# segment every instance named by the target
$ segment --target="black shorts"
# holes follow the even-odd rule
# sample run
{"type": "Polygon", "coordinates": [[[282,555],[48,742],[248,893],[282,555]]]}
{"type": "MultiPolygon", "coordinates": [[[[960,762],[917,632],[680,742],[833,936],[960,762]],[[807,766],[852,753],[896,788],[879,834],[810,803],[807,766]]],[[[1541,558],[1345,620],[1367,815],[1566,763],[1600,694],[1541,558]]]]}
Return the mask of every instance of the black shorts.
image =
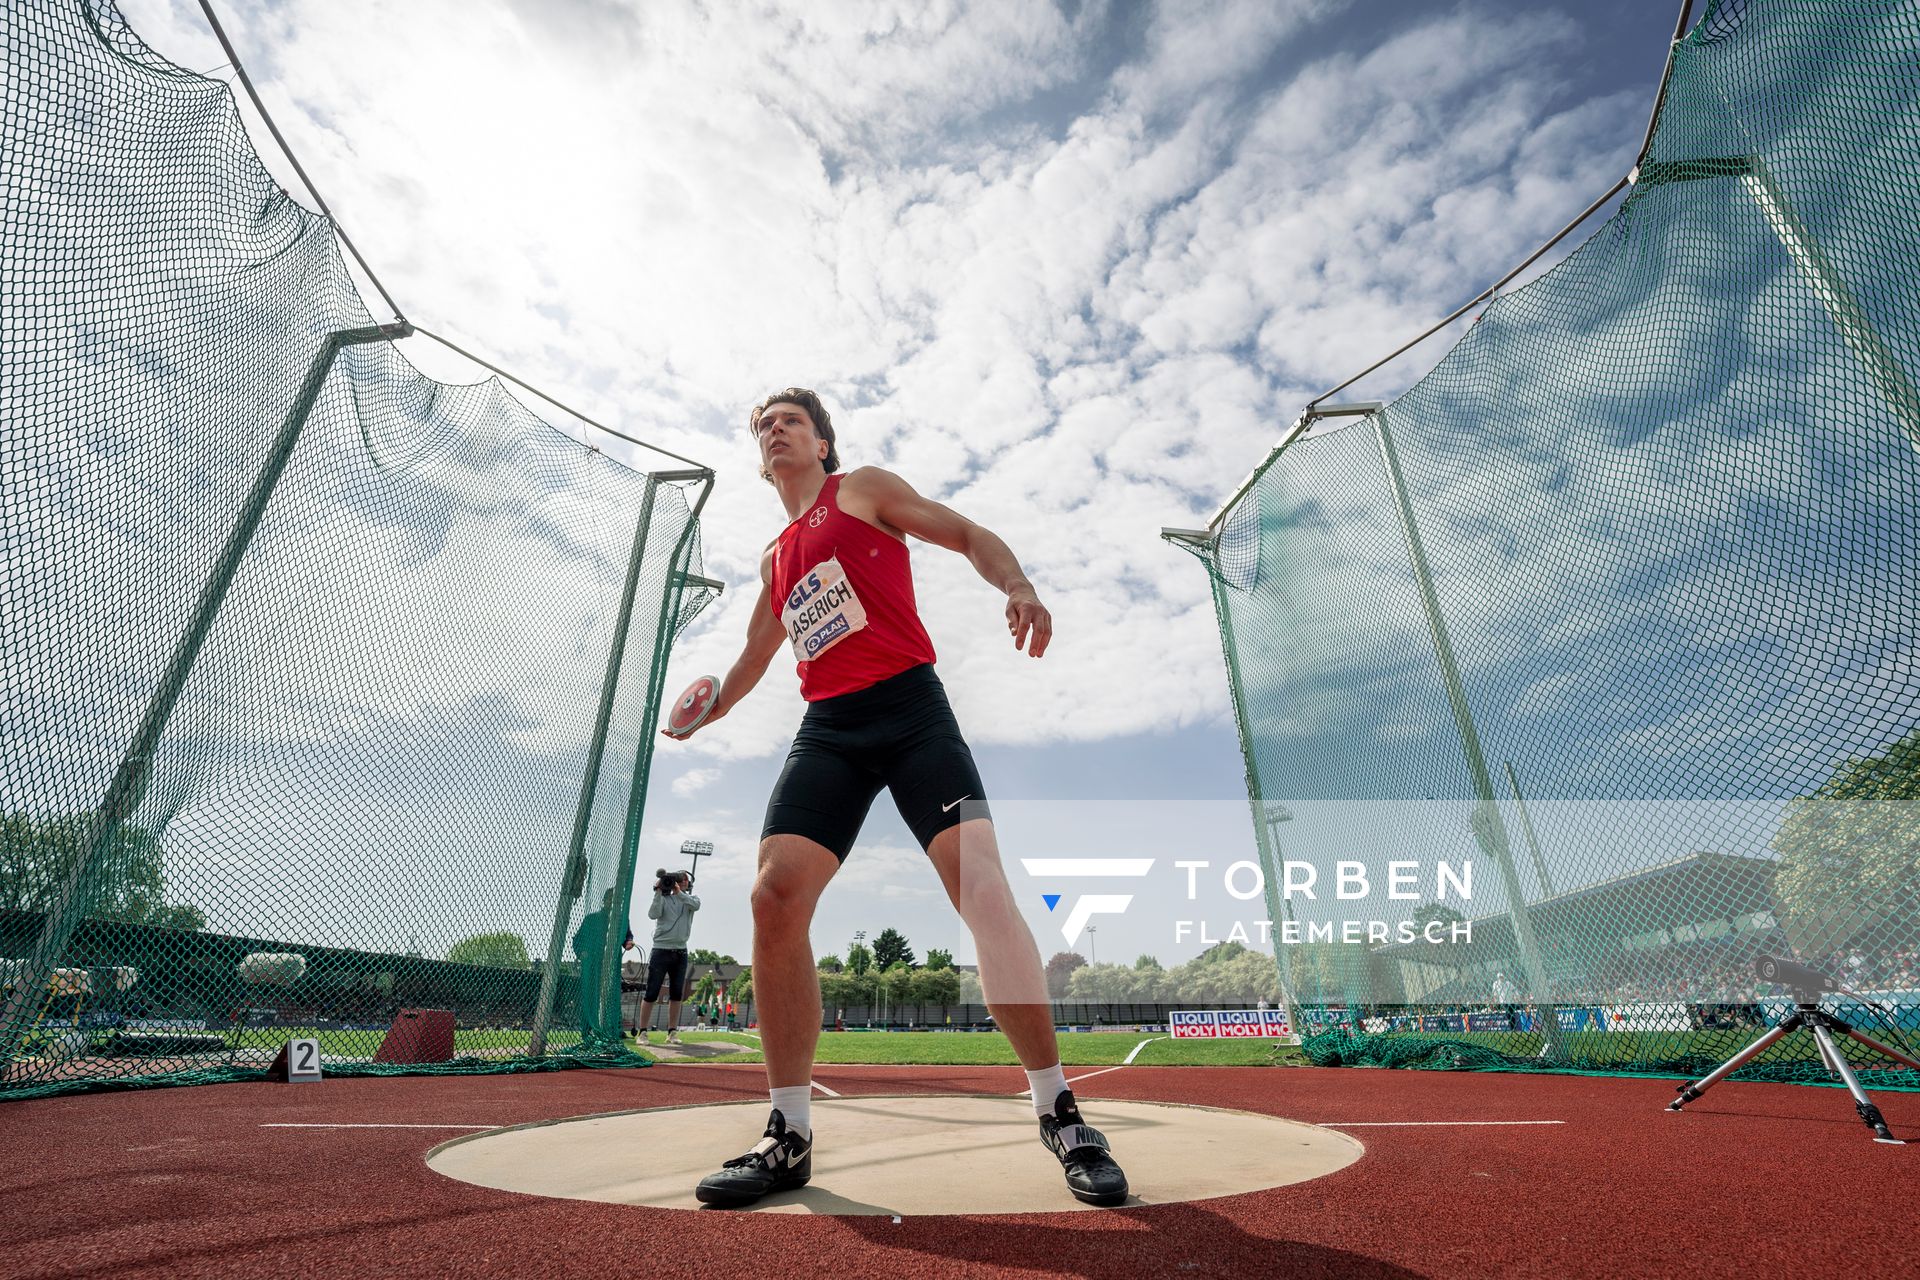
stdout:
{"type": "Polygon", "coordinates": [[[885,786],[904,820],[925,850],[937,835],[965,819],[990,817],[981,778],[933,666],[925,663],[863,690],[810,703],[768,804],[762,835],[797,834],[823,845],[843,861],[851,849],[875,796],[885,786]]]}
{"type": "Polygon", "coordinates": [[[664,981],[670,1001],[682,1001],[686,998],[688,985],[688,952],[684,949],[655,949],[650,950],[643,1000],[650,1003],[659,999],[664,981]]]}

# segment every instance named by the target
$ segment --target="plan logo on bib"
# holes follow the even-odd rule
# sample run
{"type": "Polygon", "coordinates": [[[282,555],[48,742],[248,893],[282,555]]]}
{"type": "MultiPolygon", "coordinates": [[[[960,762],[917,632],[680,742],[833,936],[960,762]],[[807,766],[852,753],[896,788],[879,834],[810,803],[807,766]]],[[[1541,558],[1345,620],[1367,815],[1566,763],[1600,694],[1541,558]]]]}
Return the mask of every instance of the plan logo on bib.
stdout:
{"type": "Polygon", "coordinates": [[[809,517],[809,527],[818,528],[824,523],[828,515],[828,508],[823,505],[814,510],[809,517]]]}
{"type": "Polygon", "coordinates": [[[830,557],[801,577],[783,603],[782,619],[797,660],[811,661],[846,638],[868,626],[867,614],[837,557],[830,557]]]}
{"type": "MultiPolygon", "coordinates": [[[[1126,878],[1145,877],[1155,864],[1153,858],[1022,858],[1021,863],[1029,875],[1037,879],[1126,878]]],[[[1102,914],[1121,914],[1128,908],[1133,900],[1133,894],[1088,894],[1073,900],[1060,930],[1069,947],[1075,945],[1092,917],[1102,914]]],[[[1064,895],[1051,893],[1041,895],[1050,913],[1056,910],[1064,895]]]]}

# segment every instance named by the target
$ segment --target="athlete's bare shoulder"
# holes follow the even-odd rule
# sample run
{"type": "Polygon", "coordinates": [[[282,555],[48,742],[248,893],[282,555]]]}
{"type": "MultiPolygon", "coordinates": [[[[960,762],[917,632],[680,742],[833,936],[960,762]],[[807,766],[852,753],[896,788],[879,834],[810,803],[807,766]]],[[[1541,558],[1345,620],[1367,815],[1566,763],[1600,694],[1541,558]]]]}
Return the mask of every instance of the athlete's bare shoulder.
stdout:
{"type": "Polygon", "coordinates": [[[762,583],[771,586],[773,574],[773,560],[775,551],[778,545],[777,538],[766,544],[761,555],[759,569],[762,583]]]}
{"type": "Polygon", "coordinates": [[[845,474],[841,484],[841,493],[852,489],[863,494],[899,486],[905,486],[906,482],[897,474],[879,466],[865,465],[853,469],[845,474]]]}
{"type": "Polygon", "coordinates": [[[884,516],[884,512],[904,498],[916,496],[910,486],[895,473],[876,466],[862,466],[845,474],[838,489],[837,502],[843,512],[875,526],[895,537],[904,539],[904,533],[884,516]]]}

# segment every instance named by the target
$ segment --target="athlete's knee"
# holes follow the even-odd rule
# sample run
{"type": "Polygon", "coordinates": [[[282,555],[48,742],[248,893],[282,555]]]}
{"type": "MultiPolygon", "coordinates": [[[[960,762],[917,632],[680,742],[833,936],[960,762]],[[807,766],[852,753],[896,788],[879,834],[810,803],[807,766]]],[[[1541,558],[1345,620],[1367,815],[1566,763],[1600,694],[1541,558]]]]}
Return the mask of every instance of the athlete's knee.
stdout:
{"type": "Polygon", "coordinates": [[[1007,886],[1002,881],[998,886],[982,885],[962,893],[958,910],[963,920],[976,935],[985,932],[1001,932],[1024,927],[1024,920],[1007,886]]]}
{"type": "Polygon", "coordinates": [[[1017,911],[1011,887],[998,860],[982,858],[962,858],[958,870],[957,898],[963,914],[973,911],[988,912],[1017,911]]]}
{"type": "Polygon", "coordinates": [[[750,905],[756,930],[769,933],[779,933],[808,927],[813,895],[791,877],[764,868],[756,879],[750,895],[750,905]]]}

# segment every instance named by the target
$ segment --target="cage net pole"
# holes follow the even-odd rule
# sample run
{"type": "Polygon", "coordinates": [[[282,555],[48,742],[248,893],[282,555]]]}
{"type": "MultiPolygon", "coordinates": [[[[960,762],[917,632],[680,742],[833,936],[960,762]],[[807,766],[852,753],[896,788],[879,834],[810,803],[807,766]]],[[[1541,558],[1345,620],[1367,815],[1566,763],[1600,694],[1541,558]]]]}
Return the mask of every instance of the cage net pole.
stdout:
{"type": "Polygon", "coordinates": [[[1762,213],[1768,225],[1800,271],[1848,347],[1915,448],[1920,451],[1920,396],[1899,360],[1878,333],[1845,278],[1824,253],[1760,158],[1749,155],[1642,166],[1634,175],[1641,188],[1720,177],[1735,177],[1762,213]]]}
{"type": "Polygon", "coordinates": [[[1390,412],[1383,408],[1372,415],[1381,454],[1425,620],[1477,803],[1471,825],[1475,839],[1496,864],[1506,893],[1510,915],[1531,987],[1530,998],[1538,1004],[1544,1055],[1560,1057],[1560,1039],[1551,980],[1536,937],[1525,894],[1511,856],[1511,847],[1433,580],[1432,574],[1388,421],[1390,412]]]}
{"type": "MultiPolygon", "coordinates": [[[[626,811],[626,821],[614,883],[617,905],[607,919],[599,1025],[614,1043],[620,1040],[621,1010],[618,958],[630,912],[640,837],[644,820],[647,785],[659,735],[648,733],[640,736],[626,811]]],[[[671,637],[688,584],[688,564],[694,548],[697,517],[710,494],[714,476],[709,470],[656,473],[654,483],[695,483],[701,487],[690,518],[683,526],[668,561],[667,578],[669,589],[662,594],[646,681],[646,706],[661,706],[671,637]]]]}
{"type": "Polygon", "coordinates": [[[16,973],[0,1019],[0,1064],[11,1064],[27,1027],[27,1012],[34,995],[44,988],[75,923],[75,907],[85,900],[83,891],[109,843],[119,838],[121,824],[135,811],[147,791],[155,750],[289,459],[340,350],[347,346],[406,337],[410,329],[403,323],[333,332],[321,344],[213,567],[129,745],[114,771],[108,790],[84,829],[59,889],[46,908],[41,933],[25,965],[16,973]]]}
{"type": "Polygon", "coordinates": [[[331,221],[291,199],[260,160],[230,86],[170,63],[145,44],[108,0],[22,0],[0,8],[11,80],[0,113],[7,198],[0,209],[0,572],[0,1061],[0,1098],[35,1097],[96,1088],[258,1079],[289,1038],[314,1038],[328,1075],[520,1071],[645,1063],[606,1032],[607,922],[562,889],[616,899],[671,645],[719,588],[699,574],[699,512],[682,492],[564,434],[510,393],[511,374],[464,386],[427,379],[394,346],[411,327],[373,324],[331,221]],[[574,963],[529,953],[554,928],[573,939],[574,963]],[[577,964],[583,981],[540,994],[577,964]],[[579,1034],[553,1026],[563,998],[579,1034]]]}
{"type": "Polygon", "coordinates": [[[1292,1034],[1303,1034],[1297,1018],[1293,978],[1282,949],[1281,921],[1282,867],[1274,834],[1268,827],[1268,816],[1261,799],[1259,774],[1232,635],[1230,589],[1217,570],[1214,560],[1216,547],[1212,537],[1199,531],[1164,529],[1162,537],[1194,555],[1206,567],[1218,619],[1230,699],[1245,770],[1252,826],[1263,876],[1264,897],[1272,930],[1270,943],[1280,1002],[1292,1034]]]}
{"type": "Polygon", "coordinates": [[[626,586],[609,648],[593,735],[571,835],[563,865],[553,924],[529,1045],[529,1055],[537,1058],[545,1055],[567,927],[574,907],[586,886],[588,867],[585,846],[603,757],[631,621],[636,587],[639,582],[659,484],[658,477],[649,475],[629,554],[626,586]]]}
{"type": "Polygon", "coordinates": [[[1542,897],[1551,898],[1556,896],[1553,879],[1543,856],[1539,839],[1518,780],[1517,774],[1511,761],[1506,761],[1504,767],[1527,840],[1532,862],[1542,897]]]}
{"type": "MultiPolygon", "coordinates": [[[[1323,870],[1348,857],[1377,871],[1458,839],[1449,804],[1474,805],[1477,856],[1493,865],[1485,902],[1381,908],[1454,923],[1452,932],[1369,944],[1363,1026],[1306,1037],[1315,1062],[1696,1074],[1729,1059],[1790,1010],[1792,994],[1765,981],[1763,957],[1793,958],[1838,978],[1837,1012],[1899,1040],[1920,1023],[1920,457],[1920,284],[1907,266],[1920,258],[1920,80],[1920,5],[1720,0],[1680,27],[1626,198],[1555,266],[1491,301],[1431,370],[1366,425],[1290,432],[1189,545],[1214,547],[1257,509],[1264,557],[1287,569],[1214,590],[1255,812],[1288,801],[1287,857],[1323,870]],[[1488,765],[1502,763],[1538,884],[1528,896],[1488,765]],[[1508,973],[1555,1007],[1541,1028],[1525,1024],[1508,973]]],[[[1785,1039],[1741,1065],[1742,1079],[1830,1082],[1833,1064],[1785,1039]]],[[[1867,1088],[1920,1088],[1920,1075],[1848,1044],[1839,1051],[1867,1088]]]]}
{"type": "Polygon", "coordinates": [[[1228,598],[1229,589],[1217,574],[1211,574],[1213,593],[1222,624],[1222,637],[1229,675],[1229,686],[1246,772],[1251,819],[1263,875],[1264,897],[1273,934],[1270,941],[1282,1007],[1286,1013],[1289,1029],[1297,1035],[1301,1031],[1295,1020],[1294,986],[1280,936],[1281,922],[1280,900],[1283,889],[1282,866],[1269,827],[1257,770],[1255,766],[1238,667],[1238,657],[1227,638],[1231,624],[1231,608],[1228,598]]]}

